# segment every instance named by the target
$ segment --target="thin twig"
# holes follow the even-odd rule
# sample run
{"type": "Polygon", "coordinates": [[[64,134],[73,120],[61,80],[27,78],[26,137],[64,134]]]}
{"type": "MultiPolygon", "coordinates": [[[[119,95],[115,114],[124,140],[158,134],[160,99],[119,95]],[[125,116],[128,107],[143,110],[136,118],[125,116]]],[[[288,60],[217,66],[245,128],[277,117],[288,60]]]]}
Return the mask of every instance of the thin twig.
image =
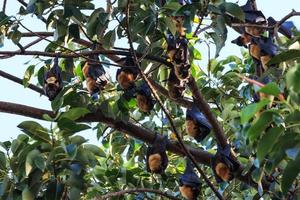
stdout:
{"type": "Polygon", "coordinates": [[[162,101],[156,91],[147,77],[141,69],[140,65],[138,61],[138,58],[136,54],[134,49],[130,31],[129,26],[129,21],[130,5],[130,1],[128,1],[126,11],[126,30],[131,52],[133,56],[136,66],[144,80],[149,87],[153,95],[158,103],[165,114],[170,124],[172,130],[175,134],[177,138],[179,144],[183,149],[186,155],[192,162],[201,175],[204,179],[208,186],[212,189],[215,194],[220,200],[221,200],[225,199],[223,197],[214,186],[207,177],[204,172],[198,165],[195,159],[192,154],[188,151],[183,142],[178,131],[177,130],[175,125],[169,112],[165,107],[162,101]]]}
{"type": "MultiPolygon", "coordinates": [[[[25,50],[38,43],[43,40],[43,38],[39,38],[35,40],[28,44],[23,47],[23,50],[25,50]]],[[[5,59],[10,58],[16,55],[10,55],[8,56],[0,56],[0,59],[5,59]]],[[[19,50],[14,51],[17,53],[21,53],[23,52],[19,49],[19,50]]]]}
{"type": "Polygon", "coordinates": [[[6,9],[7,0],[4,0],[3,5],[2,12],[5,13],[6,9]]]}
{"type": "Polygon", "coordinates": [[[116,192],[112,192],[98,198],[95,198],[95,200],[103,200],[108,199],[114,197],[123,196],[128,193],[130,194],[135,193],[154,193],[166,198],[174,200],[180,200],[180,198],[175,197],[159,190],[157,190],[146,188],[136,188],[132,189],[123,190],[116,192]]]}

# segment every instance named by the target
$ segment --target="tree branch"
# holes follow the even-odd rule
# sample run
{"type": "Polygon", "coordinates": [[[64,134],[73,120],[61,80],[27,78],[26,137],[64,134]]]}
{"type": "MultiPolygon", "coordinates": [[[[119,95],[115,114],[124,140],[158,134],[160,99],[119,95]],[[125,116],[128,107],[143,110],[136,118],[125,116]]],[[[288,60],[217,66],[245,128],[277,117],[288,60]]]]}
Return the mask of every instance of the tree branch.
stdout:
{"type": "MultiPolygon", "coordinates": [[[[97,112],[88,114],[81,118],[76,121],[81,122],[100,122],[104,123],[113,128],[119,131],[127,134],[135,138],[150,144],[154,141],[155,137],[163,137],[159,135],[156,136],[152,131],[136,125],[132,123],[114,119],[106,116],[99,110],[97,112]]],[[[14,114],[32,118],[42,120],[46,120],[42,117],[46,114],[53,118],[57,115],[51,111],[24,105],[6,102],[0,101],[0,112],[14,114]]],[[[190,147],[187,147],[190,152],[194,155],[197,161],[201,163],[210,166],[210,160],[213,155],[205,151],[190,147]]],[[[181,156],[185,155],[185,154],[176,141],[169,140],[168,142],[167,149],[172,152],[181,156]]]]}
{"type": "Polygon", "coordinates": [[[300,16],[300,12],[295,12],[297,11],[293,10],[291,12],[284,17],[274,25],[274,35],[277,35],[279,29],[282,24],[290,18],[294,16],[300,16]]]}
{"type": "Polygon", "coordinates": [[[194,102],[198,108],[206,117],[212,126],[218,145],[219,144],[224,148],[228,143],[223,129],[211,111],[210,107],[203,97],[199,89],[198,88],[194,78],[192,77],[191,77],[188,82],[188,85],[192,93],[194,98],[194,102]]]}
{"type": "MultiPolygon", "coordinates": [[[[7,73],[1,70],[0,71],[0,76],[2,76],[2,77],[17,83],[23,85],[23,80],[17,77],[7,73]]],[[[29,84],[27,87],[41,94],[42,95],[44,95],[44,93],[43,89],[39,87],[32,84],[29,84]]]]}
{"type": "Polygon", "coordinates": [[[3,13],[5,13],[6,9],[7,0],[4,0],[2,10],[3,13]]]}
{"type": "MultiPolygon", "coordinates": [[[[154,141],[155,137],[162,137],[161,135],[157,135],[151,131],[142,127],[136,125],[130,122],[126,121],[117,120],[106,116],[99,110],[94,113],[90,113],[82,117],[77,120],[79,122],[101,122],[106,124],[112,128],[129,135],[137,139],[145,142],[150,144],[154,141]]],[[[0,101],[0,112],[18,115],[32,118],[42,120],[46,120],[42,117],[46,114],[53,118],[57,115],[51,111],[24,105],[6,102],[0,101]]],[[[209,153],[198,148],[194,148],[186,145],[187,150],[191,153],[197,162],[205,165],[210,166],[213,155],[209,153]]],[[[180,146],[177,141],[172,140],[168,140],[167,150],[180,156],[185,156],[186,154],[180,146]]],[[[241,166],[237,175],[236,178],[256,188],[257,184],[252,181],[251,174],[242,175],[243,167],[241,166]]]]}
{"type": "MultiPolygon", "coordinates": [[[[39,38],[31,42],[23,47],[23,50],[25,50],[38,43],[43,40],[43,38],[39,38]]],[[[11,55],[7,56],[0,56],[0,59],[5,59],[13,57],[15,55],[11,55]]],[[[17,53],[22,52],[22,50],[20,49],[15,51],[17,53]]]]}
{"type": "Polygon", "coordinates": [[[135,189],[130,189],[114,192],[112,192],[98,198],[95,198],[95,200],[102,200],[112,198],[112,197],[123,196],[128,193],[130,194],[133,193],[154,193],[167,198],[170,199],[175,200],[179,200],[181,199],[170,195],[165,192],[159,191],[161,190],[157,190],[146,188],[133,188],[135,189]]]}

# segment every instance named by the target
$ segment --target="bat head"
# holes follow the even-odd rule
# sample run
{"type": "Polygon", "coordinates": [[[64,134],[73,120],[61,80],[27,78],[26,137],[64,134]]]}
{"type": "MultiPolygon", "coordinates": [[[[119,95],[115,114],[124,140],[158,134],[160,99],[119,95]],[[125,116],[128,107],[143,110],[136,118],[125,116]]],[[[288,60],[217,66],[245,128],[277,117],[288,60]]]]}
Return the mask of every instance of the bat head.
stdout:
{"type": "Polygon", "coordinates": [[[191,135],[195,135],[194,138],[199,142],[201,142],[210,132],[212,128],[211,125],[203,114],[204,113],[200,112],[196,105],[193,105],[192,109],[187,109],[186,114],[186,121],[187,129],[191,129],[190,130],[191,135]]]}

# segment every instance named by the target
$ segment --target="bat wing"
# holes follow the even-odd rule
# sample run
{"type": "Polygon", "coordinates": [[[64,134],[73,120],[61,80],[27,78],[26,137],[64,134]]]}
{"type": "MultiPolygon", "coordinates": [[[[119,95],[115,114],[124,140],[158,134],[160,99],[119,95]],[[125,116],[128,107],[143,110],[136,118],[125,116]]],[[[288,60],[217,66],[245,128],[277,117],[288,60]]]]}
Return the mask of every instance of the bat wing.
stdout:
{"type": "Polygon", "coordinates": [[[193,105],[192,109],[187,109],[187,111],[186,115],[190,117],[203,127],[207,128],[207,129],[211,130],[212,126],[211,125],[203,114],[203,113],[199,111],[199,109],[195,106],[197,105],[193,105]]]}
{"type": "Polygon", "coordinates": [[[278,46],[275,44],[274,43],[272,37],[267,37],[269,38],[263,37],[261,38],[254,38],[252,39],[254,43],[256,43],[259,47],[260,48],[262,53],[270,56],[275,56],[277,54],[278,50],[278,46]]]}

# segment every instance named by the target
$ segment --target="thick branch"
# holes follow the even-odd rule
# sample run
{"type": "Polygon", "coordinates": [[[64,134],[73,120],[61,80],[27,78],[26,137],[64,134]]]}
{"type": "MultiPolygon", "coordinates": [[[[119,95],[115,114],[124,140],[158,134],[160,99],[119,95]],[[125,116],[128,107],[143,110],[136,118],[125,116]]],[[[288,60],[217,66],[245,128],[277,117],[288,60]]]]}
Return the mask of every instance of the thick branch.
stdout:
{"type": "MultiPolygon", "coordinates": [[[[155,137],[159,137],[157,134],[157,136],[151,131],[142,127],[136,125],[130,122],[120,121],[122,120],[116,120],[112,118],[104,116],[99,110],[97,113],[91,113],[86,115],[78,120],[78,122],[102,122],[119,131],[127,134],[135,138],[143,141],[150,144],[154,141],[155,137]]],[[[24,105],[6,102],[0,101],[0,112],[14,114],[28,117],[41,120],[45,120],[42,115],[46,114],[53,118],[56,116],[52,111],[46,110],[24,105]]],[[[201,163],[206,165],[210,165],[210,160],[213,155],[202,150],[201,150],[187,146],[188,150],[194,155],[197,161],[201,163]]],[[[183,150],[179,146],[177,142],[169,140],[167,147],[168,150],[176,154],[183,156],[184,154],[183,150]]]]}
{"type": "MultiPolygon", "coordinates": [[[[106,117],[99,111],[97,112],[88,114],[78,120],[78,122],[100,122],[104,123],[113,128],[119,131],[127,134],[135,138],[150,144],[154,141],[155,137],[163,137],[159,135],[155,136],[155,134],[151,131],[142,127],[136,125],[132,123],[114,119],[112,118],[106,117]]],[[[14,114],[32,118],[41,120],[45,120],[42,115],[46,114],[53,118],[56,116],[52,111],[46,110],[24,105],[6,102],[0,101],[0,112],[14,114]]],[[[193,156],[197,162],[205,165],[210,166],[210,164],[213,154],[211,154],[198,148],[195,148],[185,145],[187,149],[193,156]]],[[[185,156],[185,152],[183,150],[176,141],[172,140],[168,140],[167,150],[171,152],[181,156],[185,156]]],[[[254,187],[258,186],[252,181],[251,174],[248,174],[244,176],[240,175],[244,168],[241,167],[238,174],[236,178],[254,187]]]]}
{"type": "MultiPolygon", "coordinates": [[[[0,76],[1,76],[7,79],[17,83],[23,85],[23,80],[19,78],[5,72],[1,70],[0,71],[0,76]]],[[[43,95],[44,93],[43,89],[42,89],[39,87],[32,84],[29,84],[28,87],[29,88],[43,95]]]]}
{"type": "Polygon", "coordinates": [[[212,126],[217,142],[224,148],[227,144],[227,139],[226,137],[223,129],[211,111],[210,107],[203,97],[199,89],[198,88],[194,78],[192,76],[189,80],[188,85],[192,93],[194,98],[194,102],[201,112],[203,112],[203,113],[212,126]]]}
{"type": "Polygon", "coordinates": [[[167,198],[169,199],[176,200],[180,200],[180,198],[177,198],[159,190],[157,190],[146,188],[137,188],[133,189],[123,190],[121,191],[109,193],[105,195],[98,198],[95,198],[95,200],[101,200],[108,199],[114,197],[122,196],[128,193],[130,194],[135,193],[154,193],[167,198]]]}

